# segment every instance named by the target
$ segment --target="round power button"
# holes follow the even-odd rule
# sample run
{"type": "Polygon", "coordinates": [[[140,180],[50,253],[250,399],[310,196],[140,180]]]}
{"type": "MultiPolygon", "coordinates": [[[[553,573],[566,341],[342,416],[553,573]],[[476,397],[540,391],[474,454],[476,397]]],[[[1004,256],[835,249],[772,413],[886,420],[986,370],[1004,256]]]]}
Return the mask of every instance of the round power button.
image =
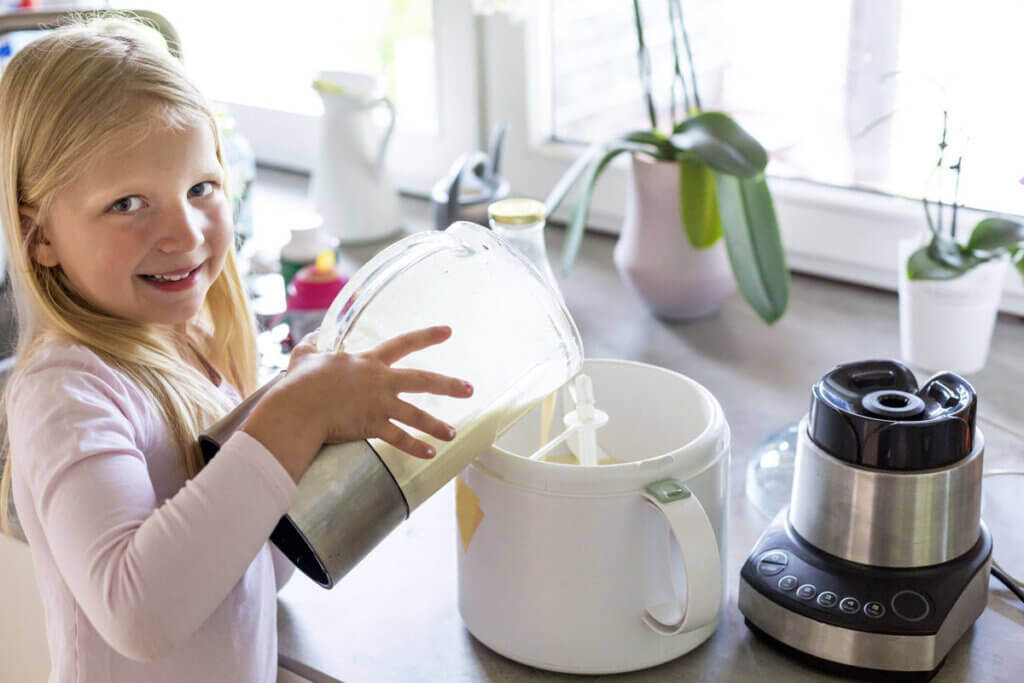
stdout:
{"type": "Polygon", "coordinates": [[[903,590],[894,595],[891,601],[891,607],[896,615],[908,621],[916,622],[925,619],[930,612],[930,605],[927,599],[921,594],[917,592],[909,590],[903,590]]]}

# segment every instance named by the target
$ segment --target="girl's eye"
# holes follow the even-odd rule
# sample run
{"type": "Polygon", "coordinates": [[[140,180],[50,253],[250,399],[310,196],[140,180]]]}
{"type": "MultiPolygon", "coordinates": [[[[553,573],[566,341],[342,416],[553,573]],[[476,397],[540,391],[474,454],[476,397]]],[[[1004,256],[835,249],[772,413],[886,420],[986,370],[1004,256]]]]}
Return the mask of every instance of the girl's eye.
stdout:
{"type": "Polygon", "coordinates": [[[188,196],[191,198],[196,198],[205,196],[211,193],[214,189],[214,183],[211,181],[205,181],[192,186],[188,191],[188,196]]]}
{"type": "Polygon", "coordinates": [[[114,213],[130,213],[142,208],[142,199],[137,196],[128,196],[116,200],[110,207],[110,211],[114,213]]]}

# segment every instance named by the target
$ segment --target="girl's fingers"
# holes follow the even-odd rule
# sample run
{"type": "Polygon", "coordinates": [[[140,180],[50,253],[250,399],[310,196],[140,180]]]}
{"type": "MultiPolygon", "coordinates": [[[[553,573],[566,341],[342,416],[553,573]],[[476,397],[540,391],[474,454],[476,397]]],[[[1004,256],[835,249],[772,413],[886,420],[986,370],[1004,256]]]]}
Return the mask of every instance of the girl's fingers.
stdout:
{"type": "Polygon", "coordinates": [[[401,400],[396,400],[395,405],[390,412],[390,418],[442,440],[449,441],[455,437],[455,428],[411,404],[401,400]]]}
{"type": "Polygon", "coordinates": [[[424,349],[442,342],[449,338],[451,334],[451,328],[447,326],[434,326],[403,334],[383,342],[368,353],[375,356],[385,364],[390,365],[413,352],[424,349]]]}
{"type": "Polygon", "coordinates": [[[291,351],[291,356],[298,357],[309,353],[313,353],[317,351],[317,337],[319,333],[319,328],[304,336],[300,341],[291,351]]]}
{"type": "Polygon", "coordinates": [[[315,348],[317,343],[318,336],[320,331],[319,326],[314,330],[304,335],[298,345],[309,345],[315,348]]]}
{"type": "Polygon", "coordinates": [[[462,398],[472,395],[473,391],[472,385],[468,382],[440,374],[427,371],[407,369],[394,369],[393,374],[396,393],[427,393],[462,398]]]}
{"type": "Polygon", "coordinates": [[[435,456],[434,448],[424,442],[416,439],[389,421],[383,424],[376,435],[380,439],[408,454],[423,459],[429,459],[435,456]]]}

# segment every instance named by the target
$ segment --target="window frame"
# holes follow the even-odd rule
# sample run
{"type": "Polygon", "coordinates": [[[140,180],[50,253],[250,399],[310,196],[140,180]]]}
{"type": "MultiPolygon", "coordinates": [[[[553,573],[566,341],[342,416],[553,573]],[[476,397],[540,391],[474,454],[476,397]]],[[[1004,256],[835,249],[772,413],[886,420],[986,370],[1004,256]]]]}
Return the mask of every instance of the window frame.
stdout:
{"type": "MultiPolygon", "coordinates": [[[[924,234],[926,230],[920,200],[769,175],[768,182],[773,196],[789,266],[791,271],[893,291],[898,285],[897,247],[900,240],[924,234]]],[[[518,23],[502,15],[482,17],[480,38],[483,50],[484,126],[490,128],[497,120],[509,123],[503,159],[504,171],[515,194],[543,199],[584,148],[551,140],[552,43],[551,0],[536,0],[537,12],[518,23]]],[[[628,160],[623,154],[606,168],[593,195],[588,230],[618,235],[625,203],[628,160]]],[[[1015,268],[1009,268],[999,310],[1024,316],[1024,283],[1015,268]]],[[[968,226],[995,213],[963,208],[961,216],[968,226]]],[[[576,200],[572,193],[552,218],[564,222],[576,200]]]]}

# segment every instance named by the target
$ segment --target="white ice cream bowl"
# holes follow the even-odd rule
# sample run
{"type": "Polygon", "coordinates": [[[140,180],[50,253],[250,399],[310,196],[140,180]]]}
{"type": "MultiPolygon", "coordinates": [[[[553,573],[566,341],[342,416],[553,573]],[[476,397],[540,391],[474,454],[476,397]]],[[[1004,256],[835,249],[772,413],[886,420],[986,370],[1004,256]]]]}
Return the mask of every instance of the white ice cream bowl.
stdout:
{"type": "MultiPolygon", "coordinates": [[[[517,423],[458,477],[456,487],[459,610],[466,626],[477,639],[503,656],[538,668],[571,673],[612,673],[646,668],[676,658],[703,643],[717,627],[725,602],[725,550],[730,434],[721,406],[708,390],[688,377],[657,366],[619,360],[586,360],[583,371],[592,378],[597,407],[609,415],[609,422],[596,433],[600,447],[616,464],[584,466],[527,459],[541,446],[542,408],[537,408],[517,423]]],[[[561,431],[560,416],[574,406],[562,390],[550,434],[561,431]]],[[[564,443],[552,456],[569,454],[564,443]]]]}

